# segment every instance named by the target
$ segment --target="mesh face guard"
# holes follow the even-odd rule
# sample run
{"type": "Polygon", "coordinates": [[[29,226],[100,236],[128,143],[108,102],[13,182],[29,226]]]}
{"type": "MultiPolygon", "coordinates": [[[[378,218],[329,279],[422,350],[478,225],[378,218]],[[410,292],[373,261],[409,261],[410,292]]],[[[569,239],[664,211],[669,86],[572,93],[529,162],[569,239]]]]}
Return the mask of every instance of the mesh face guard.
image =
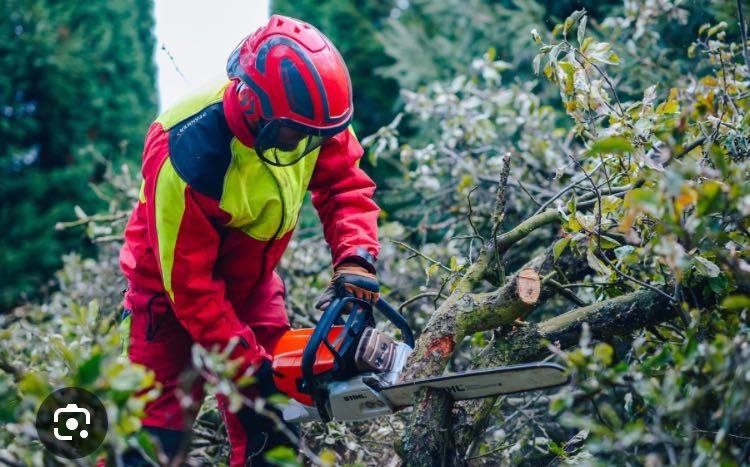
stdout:
{"type": "Polygon", "coordinates": [[[293,165],[304,157],[312,152],[342,129],[322,130],[316,129],[285,119],[275,119],[273,120],[260,120],[259,129],[255,142],[254,148],[259,157],[265,162],[272,165],[281,167],[293,165]]]}

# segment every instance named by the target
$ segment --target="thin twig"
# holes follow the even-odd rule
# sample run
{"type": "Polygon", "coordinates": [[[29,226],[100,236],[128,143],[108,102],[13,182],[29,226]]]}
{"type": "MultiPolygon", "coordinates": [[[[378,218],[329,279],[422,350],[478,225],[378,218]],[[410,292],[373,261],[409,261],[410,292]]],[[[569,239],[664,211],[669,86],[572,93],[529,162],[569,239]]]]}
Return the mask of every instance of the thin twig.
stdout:
{"type": "MultiPolygon", "coordinates": [[[[580,176],[571,182],[545,202],[544,202],[534,214],[535,216],[543,211],[551,204],[557,199],[573,188],[578,184],[588,178],[584,176],[580,176]]],[[[601,163],[600,163],[592,169],[590,173],[592,175],[598,171],[601,167],[601,163]]]]}
{"type": "Polygon", "coordinates": [[[637,279],[629,275],[621,270],[608,259],[604,254],[602,250],[598,249],[595,253],[601,259],[606,263],[619,274],[625,278],[637,284],[647,288],[654,291],[667,298],[670,302],[674,302],[674,298],[660,289],[656,287],[644,282],[637,279]]]}
{"type": "Polygon", "coordinates": [[[518,185],[521,189],[531,200],[534,203],[538,206],[541,206],[541,203],[535,199],[535,198],[526,188],[520,180],[516,180],[518,185]]]}
{"type": "MultiPolygon", "coordinates": [[[[492,220],[493,229],[491,239],[495,241],[500,230],[505,216],[506,197],[505,194],[510,167],[510,153],[507,153],[503,158],[503,166],[497,190],[498,189],[495,206],[493,213],[492,220]]],[[[494,254],[495,266],[497,273],[498,284],[503,284],[505,279],[505,273],[502,265],[500,252],[498,248],[494,248],[494,254]]]]}
{"type": "MultiPolygon", "coordinates": [[[[743,436],[739,435],[735,435],[730,433],[726,433],[726,437],[727,436],[734,438],[746,440],[750,440],[750,437],[743,436]]],[[[718,432],[716,431],[703,430],[699,429],[695,429],[692,431],[699,433],[718,434],[718,432]]]]}
{"type": "Polygon", "coordinates": [[[514,444],[504,444],[484,453],[480,454],[470,457],[466,458],[467,462],[469,460],[477,459],[488,456],[508,448],[512,446],[514,444]]]}
{"type": "Polygon", "coordinates": [[[545,284],[552,288],[556,292],[562,296],[566,298],[575,304],[580,307],[586,306],[587,304],[575,294],[553,279],[549,277],[545,282],[545,284]]]}
{"type": "Polygon", "coordinates": [[[394,240],[391,240],[391,242],[411,252],[415,255],[423,258],[432,263],[437,265],[443,269],[448,272],[453,272],[451,269],[444,265],[440,262],[432,258],[427,256],[419,251],[408,245],[402,242],[394,240]]]}
{"type": "MultiPolygon", "coordinates": [[[[669,158],[663,165],[665,167],[670,164],[672,160],[679,160],[690,152],[697,147],[703,144],[706,140],[706,136],[702,136],[697,139],[684,148],[678,155],[669,158]]],[[[638,180],[640,181],[633,185],[633,188],[637,188],[643,185],[644,180],[638,180]]]]}
{"type": "Polygon", "coordinates": [[[503,165],[497,188],[496,200],[492,218],[493,231],[492,232],[492,239],[496,238],[502,224],[505,214],[506,197],[505,194],[510,167],[510,154],[508,152],[503,158],[503,165]]]}
{"type": "Polygon", "coordinates": [[[479,234],[477,229],[474,223],[472,218],[473,214],[473,209],[471,201],[471,196],[480,186],[476,186],[470,190],[467,195],[468,211],[468,221],[472,229],[474,236],[482,239],[483,244],[485,240],[479,234]]]}
{"type": "Polygon", "coordinates": [[[120,212],[113,214],[99,214],[85,217],[74,221],[64,222],[59,222],[55,224],[55,230],[62,230],[78,226],[92,222],[112,222],[126,217],[130,215],[130,212],[120,212]]]}
{"type": "Polygon", "coordinates": [[[423,298],[430,297],[434,297],[446,299],[447,297],[437,292],[423,292],[405,301],[398,307],[398,311],[400,312],[406,307],[412,303],[423,298]]]}
{"type": "Polygon", "coordinates": [[[178,66],[174,57],[167,48],[165,43],[162,43],[161,48],[167,55],[176,72],[180,75],[187,84],[190,84],[190,82],[178,66]]]}

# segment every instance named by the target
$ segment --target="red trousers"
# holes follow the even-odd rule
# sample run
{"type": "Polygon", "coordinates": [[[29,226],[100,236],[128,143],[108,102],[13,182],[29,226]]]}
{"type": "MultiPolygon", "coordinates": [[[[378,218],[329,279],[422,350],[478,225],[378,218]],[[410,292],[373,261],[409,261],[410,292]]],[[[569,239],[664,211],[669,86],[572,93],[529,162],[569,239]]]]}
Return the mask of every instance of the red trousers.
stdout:
{"type": "MultiPolygon", "coordinates": [[[[185,377],[190,373],[192,339],[176,318],[165,295],[131,288],[125,296],[125,308],[131,310],[132,317],[129,346],[129,359],[152,370],[162,389],[158,398],[147,405],[143,426],[188,432],[203,398],[203,380],[185,377]],[[190,395],[193,402],[192,406],[184,407],[180,402],[186,395],[190,395]]],[[[290,328],[284,301],[284,286],[280,277],[274,272],[269,278],[257,286],[243,308],[235,310],[239,319],[251,327],[258,343],[271,353],[279,339],[290,328]]],[[[237,413],[227,411],[227,401],[219,397],[219,406],[225,421],[232,449],[230,464],[234,466],[245,465],[246,459],[253,454],[253,437],[258,429],[258,423],[242,410],[237,413]]],[[[251,386],[247,391],[247,396],[253,398],[256,394],[251,386]]]]}

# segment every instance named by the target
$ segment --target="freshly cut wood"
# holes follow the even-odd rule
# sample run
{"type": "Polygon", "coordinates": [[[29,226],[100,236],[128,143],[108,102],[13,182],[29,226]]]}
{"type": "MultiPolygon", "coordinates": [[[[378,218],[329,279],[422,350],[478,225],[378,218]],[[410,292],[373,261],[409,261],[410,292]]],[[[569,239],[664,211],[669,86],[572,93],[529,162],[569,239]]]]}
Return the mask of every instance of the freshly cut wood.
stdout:
{"type": "Polygon", "coordinates": [[[530,305],[536,303],[539,298],[541,290],[541,281],[537,271],[531,268],[525,268],[518,272],[517,278],[516,289],[518,297],[525,303],[530,305]]]}

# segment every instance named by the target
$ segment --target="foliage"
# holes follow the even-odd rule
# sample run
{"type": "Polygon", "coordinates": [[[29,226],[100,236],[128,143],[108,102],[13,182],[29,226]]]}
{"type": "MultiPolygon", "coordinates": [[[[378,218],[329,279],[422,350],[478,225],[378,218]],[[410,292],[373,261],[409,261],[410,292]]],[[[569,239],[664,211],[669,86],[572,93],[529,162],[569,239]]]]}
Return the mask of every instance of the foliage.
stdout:
{"type": "MultiPolygon", "coordinates": [[[[102,254],[103,260],[82,259],[76,255],[66,256],[64,269],[59,273],[60,291],[53,294],[48,303],[18,308],[14,313],[2,316],[2,335],[3,345],[0,358],[4,372],[0,374],[0,405],[3,409],[0,456],[4,459],[13,459],[26,465],[40,465],[54,460],[36,439],[34,423],[37,408],[51,391],[61,387],[74,386],[89,390],[103,402],[108,414],[110,432],[101,450],[124,450],[128,435],[139,429],[145,403],[157,394],[153,391],[136,393],[152,384],[153,376],[143,368],[133,365],[121,354],[122,334],[117,325],[117,318],[110,308],[102,308],[102,303],[108,303],[123,287],[123,280],[117,272],[116,254],[102,254]]],[[[141,447],[153,450],[153,446],[144,437],[141,447]]]]}
{"type": "Polygon", "coordinates": [[[8,0],[0,8],[0,73],[4,78],[0,84],[0,174],[4,180],[0,187],[0,218],[4,227],[0,236],[0,275],[4,278],[0,290],[0,309],[19,301],[19,294],[34,293],[59,266],[62,254],[73,248],[80,250],[85,241],[78,235],[54,233],[51,226],[67,217],[77,203],[87,210],[98,210],[103,206],[86,184],[100,181],[107,161],[126,157],[137,160],[144,131],[156,109],[154,49],[152,6],[151,0],[103,1],[71,4],[44,0],[8,0]]]}
{"type": "MultiPolygon", "coordinates": [[[[377,201],[388,207],[381,216],[381,253],[377,269],[385,298],[398,305],[416,330],[429,331],[430,319],[467,286],[464,280],[486,260],[486,274],[471,282],[471,293],[492,293],[505,286],[518,266],[546,257],[555,263],[542,278],[544,300],[523,320],[496,328],[489,325],[458,343],[447,368],[459,371],[492,359],[508,365],[531,348],[547,349],[571,372],[572,384],[560,390],[516,395],[485,401],[478,411],[472,403],[457,403],[445,427],[453,462],[472,465],[746,465],[748,445],[750,265],[748,261],[750,189],[747,182],[750,129],[750,73],[735,18],[734,3],[714,2],[702,13],[692,1],[627,0],[620,6],[562,14],[559,5],[544,5],[562,18],[548,30],[540,14],[510,13],[521,4],[506,5],[508,18],[479,31],[469,30],[471,12],[418,2],[407,6],[399,20],[407,38],[439,33],[438,17],[456,31],[433,53],[449,59],[453,45],[473,52],[448,68],[413,77],[414,87],[402,89],[403,112],[363,141],[372,160],[392,173],[377,201]],[[612,305],[635,291],[650,291],[670,305],[667,321],[644,323],[636,319],[611,333],[603,333],[607,319],[587,325],[572,347],[522,340],[567,312],[607,304],[611,319],[633,310],[612,305]],[[556,217],[510,241],[507,235],[523,222],[550,214],[556,217]],[[486,254],[505,239],[508,249],[494,256],[486,254]],[[492,36],[516,45],[492,48],[492,36]]],[[[62,290],[46,304],[19,309],[1,325],[7,345],[0,354],[5,374],[0,382],[0,415],[8,423],[0,434],[9,445],[0,456],[38,463],[38,448],[23,429],[33,411],[35,389],[7,376],[13,367],[51,385],[73,381],[83,364],[99,351],[102,371],[86,385],[104,398],[117,415],[112,450],[131,442],[141,402],[133,395],[121,406],[107,373],[118,366],[117,328],[109,317],[118,305],[113,249],[98,262],[67,258],[62,290]],[[74,349],[82,358],[49,358],[49,354],[74,349]],[[77,305],[95,300],[104,313],[77,305]],[[85,326],[108,332],[93,335],[85,326]]],[[[385,463],[404,450],[403,433],[416,436],[406,412],[367,423],[305,424],[299,456],[285,450],[273,454],[278,463],[385,463]]],[[[312,326],[318,314],[311,304],[330,278],[330,256],[309,205],[280,269],[287,283],[289,312],[293,327],[312,326]]],[[[93,216],[80,211],[76,222],[101,241],[117,239],[137,182],[125,171],[105,173],[114,183],[101,196],[110,200],[108,213],[93,216]]],[[[215,405],[204,405],[191,455],[202,463],[221,463],[226,453],[215,405]]],[[[236,405],[247,403],[222,374],[229,373],[225,356],[195,348],[196,370],[214,378],[209,388],[230,395],[236,405]]],[[[409,55],[395,60],[398,68],[420,59],[409,55]]],[[[477,3],[475,12],[491,11],[487,5],[477,3]]]]}
{"type": "MultiPolygon", "coordinates": [[[[533,68],[558,88],[568,122],[534,98],[536,83],[503,85],[500,78],[511,65],[497,61],[492,50],[468,74],[404,94],[407,116],[420,130],[414,142],[398,140],[398,124],[383,130],[369,141],[379,157],[399,156],[422,207],[418,232],[430,231],[431,236],[413,237],[423,253],[433,241],[449,247],[463,243],[464,259],[455,260],[453,251],[421,256],[428,275],[444,270],[441,289],[467,270],[452,264],[472,264],[491,229],[493,192],[504,154],[510,154],[512,191],[505,207],[506,221],[526,217],[549,206],[560,210],[563,232],[537,233],[525,251],[510,252],[500,269],[519,257],[529,259],[538,247],[554,244],[556,257],[568,249],[586,260],[593,274],[582,284],[561,284],[585,303],[600,302],[642,286],[660,291],[683,309],[675,320],[608,344],[591,342],[585,335],[579,349],[560,354],[574,372],[576,384],[555,398],[552,418],[534,411],[532,422],[500,440],[492,454],[509,462],[539,458],[540,448],[549,457],[573,463],[730,464],[746,458],[747,413],[742,401],[750,397],[744,366],[747,328],[747,207],[749,74],[737,36],[723,23],[701,25],[689,50],[646,55],[661,46],[661,21],[676,21],[686,26],[691,20],[679,2],[626,2],[625,14],[592,26],[584,10],[575,12],[549,32],[530,31],[540,53],[533,59],[533,68]],[[643,73],[638,69],[651,59],[661,64],[643,73]],[[679,56],[680,63],[658,61],[662,56],[679,56]],[[614,42],[597,39],[610,34],[614,42]]],[[[501,420],[533,404],[533,400],[513,403],[495,413],[501,420]]],[[[473,445],[482,456],[492,450],[473,445]]],[[[541,314],[559,313],[543,305],[541,314]]]]}

